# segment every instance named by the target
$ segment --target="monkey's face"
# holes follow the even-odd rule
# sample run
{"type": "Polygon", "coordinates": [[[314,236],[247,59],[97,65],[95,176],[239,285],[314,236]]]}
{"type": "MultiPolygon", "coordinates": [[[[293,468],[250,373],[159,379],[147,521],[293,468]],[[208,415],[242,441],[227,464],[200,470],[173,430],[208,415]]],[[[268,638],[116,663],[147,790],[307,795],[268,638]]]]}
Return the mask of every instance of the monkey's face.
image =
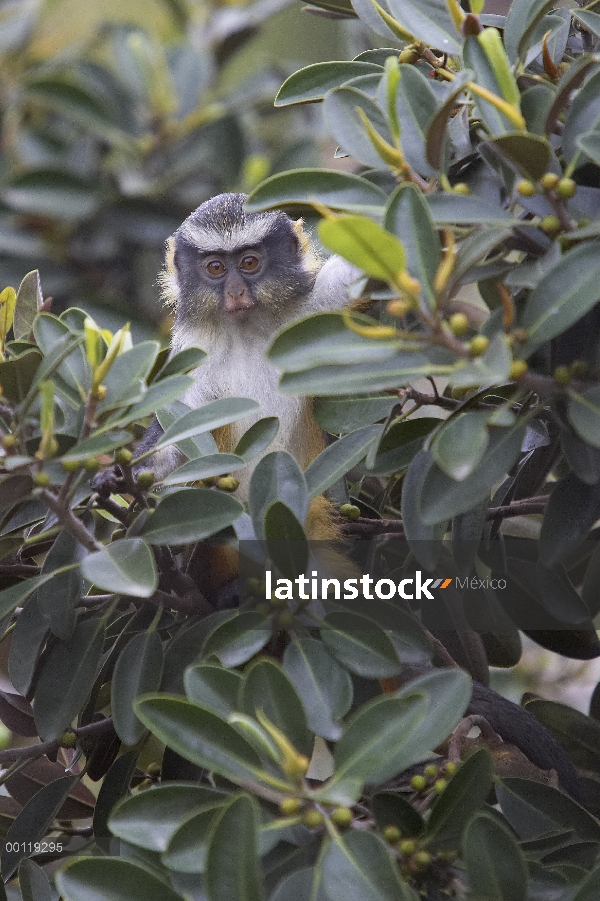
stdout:
{"type": "Polygon", "coordinates": [[[310,294],[316,275],[305,259],[306,254],[292,219],[281,213],[244,215],[243,208],[244,195],[222,195],[202,205],[183,224],[174,236],[172,262],[177,285],[177,319],[179,324],[189,326],[208,324],[218,328],[234,323],[271,331],[293,315],[301,300],[310,294]]]}

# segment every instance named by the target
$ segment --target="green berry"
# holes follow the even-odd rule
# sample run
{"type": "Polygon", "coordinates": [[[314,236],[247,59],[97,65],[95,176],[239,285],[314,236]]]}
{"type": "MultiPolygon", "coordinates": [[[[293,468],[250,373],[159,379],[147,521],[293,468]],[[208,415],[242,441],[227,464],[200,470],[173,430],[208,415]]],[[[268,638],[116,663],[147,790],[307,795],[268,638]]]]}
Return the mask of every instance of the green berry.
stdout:
{"type": "Polygon", "coordinates": [[[232,476],[226,476],[219,478],[217,484],[217,488],[230,493],[236,491],[239,486],[239,480],[232,476]]]}
{"type": "Polygon", "coordinates": [[[81,464],[78,460],[65,459],[61,461],[61,465],[66,472],[71,473],[76,472],[79,468],[81,464]]]}
{"type": "Polygon", "coordinates": [[[411,839],[404,839],[399,844],[399,849],[402,854],[406,857],[410,857],[415,853],[416,849],[416,842],[411,839]]]}
{"type": "Polygon", "coordinates": [[[44,488],[49,486],[51,481],[50,476],[45,472],[40,471],[35,474],[34,479],[34,484],[38,487],[44,488]]]}
{"type": "Polygon", "coordinates": [[[12,450],[17,445],[17,441],[16,437],[12,434],[8,434],[3,437],[2,441],[2,445],[5,450],[12,450]]]}
{"type": "Polygon", "coordinates": [[[550,234],[554,233],[560,230],[560,221],[556,215],[549,215],[542,218],[540,223],[540,227],[545,233],[550,234]]]}
{"type": "Polygon", "coordinates": [[[455,313],[450,316],[449,323],[450,330],[455,337],[460,337],[466,334],[469,328],[469,321],[467,316],[463,313],[455,313]]]}
{"type": "Polygon", "coordinates": [[[426,788],[427,782],[424,776],[420,775],[416,775],[412,777],[410,784],[413,789],[418,792],[422,791],[426,788]]]}
{"type": "Polygon", "coordinates": [[[540,179],[540,185],[543,191],[548,192],[554,190],[560,181],[560,177],[554,173],[550,172],[546,172],[540,179]]]}
{"type": "Polygon", "coordinates": [[[340,514],[349,520],[354,521],[359,519],[360,515],[360,509],[355,505],[347,503],[342,505],[339,509],[340,514]]]}
{"type": "Polygon", "coordinates": [[[443,793],[447,787],[448,783],[445,779],[438,779],[434,784],[434,790],[438,795],[443,793]]]}
{"type": "Polygon", "coordinates": [[[516,187],[518,193],[525,197],[529,197],[533,196],[537,193],[535,184],[531,180],[525,179],[521,179],[518,183],[516,187]]]}
{"type": "Polygon", "coordinates": [[[393,825],[388,825],[382,829],[383,836],[388,843],[393,844],[397,843],[401,837],[401,831],[397,826],[393,825]]]}
{"type": "Polygon", "coordinates": [[[486,352],[489,346],[489,339],[483,335],[476,335],[469,344],[469,352],[472,357],[480,357],[486,352]]]}
{"type": "Polygon", "coordinates": [[[315,809],[311,809],[304,814],[303,820],[304,824],[309,828],[316,828],[324,824],[324,818],[321,812],[315,809]]]}
{"type": "Polygon", "coordinates": [[[589,367],[585,361],[581,360],[574,360],[571,364],[570,368],[572,377],[575,378],[580,378],[584,376],[588,373],[589,367]]]}
{"type": "Polygon", "coordinates": [[[338,826],[343,828],[348,826],[352,823],[353,817],[351,809],[345,806],[336,807],[331,814],[331,820],[338,826]]]}
{"type": "Polygon", "coordinates": [[[514,381],[520,379],[527,372],[528,366],[527,362],[523,360],[514,360],[510,367],[509,375],[510,379],[514,381]]]}
{"type": "Polygon", "coordinates": [[[471,191],[470,187],[465,183],[458,183],[453,186],[453,193],[461,195],[470,195],[471,191]]]}
{"type": "Polygon", "coordinates": [[[569,367],[563,365],[556,368],[554,372],[554,379],[558,384],[565,385],[569,383],[571,379],[571,373],[569,367]]]}
{"type": "Polygon", "coordinates": [[[420,868],[425,868],[431,865],[432,857],[430,853],[425,851],[419,851],[414,855],[413,859],[416,865],[420,868]]]}
{"type": "Polygon", "coordinates": [[[71,730],[66,730],[58,736],[57,741],[59,745],[63,748],[70,749],[75,748],[77,743],[77,739],[75,733],[71,730]]]}
{"type": "Polygon", "coordinates": [[[143,470],[137,474],[136,482],[139,487],[143,489],[147,489],[151,488],[154,483],[155,479],[154,473],[150,470],[143,470]]]}
{"type": "Polygon", "coordinates": [[[120,465],[129,465],[133,459],[133,455],[131,451],[127,448],[121,448],[116,451],[115,457],[115,462],[120,465]]]}
{"type": "Polygon", "coordinates": [[[146,771],[146,775],[151,778],[156,778],[160,775],[161,771],[161,766],[158,762],[154,761],[147,766],[146,771]]]}
{"type": "Polygon", "coordinates": [[[563,199],[569,199],[573,197],[577,190],[577,184],[572,178],[563,178],[558,181],[556,188],[556,194],[563,199]]]}
{"type": "Polygon", "coordinates": [[[456,773],[458,768],[456,763],[452,762],[453,761],[448,761],[444,766],[444,770],[448,777],[452,777],[456,773]]]}
{"type": "Polygon", "coordinates": [[[287,817],[297,815],[302,808],[302,803],[300,799],[295,797],[286,797],[279,804],[279,809],[282,814],[287,817]]]}
{"type": "Polygon", "coordinates": [[[83,461],[83,468],[87,471],[92,472],[96,472],[99,468],[99,462],[96,456],[90,456],[83,461]]]}
{"type": "Polygon", "coordinates": [[[428,778],[433,778],[438,775],[439,769],[436,765],[430,764],[425,767],[423,771],[423,775],[428,778]]]}

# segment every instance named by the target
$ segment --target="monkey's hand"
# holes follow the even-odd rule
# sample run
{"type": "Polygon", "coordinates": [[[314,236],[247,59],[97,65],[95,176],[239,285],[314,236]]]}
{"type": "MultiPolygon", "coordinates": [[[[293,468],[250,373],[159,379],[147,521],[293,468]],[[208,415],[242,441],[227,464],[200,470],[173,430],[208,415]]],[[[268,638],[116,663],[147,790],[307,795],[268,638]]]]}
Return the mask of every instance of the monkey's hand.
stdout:
{"type": "Polygon", "coordinates": [[[120,466],[115,464],[94,476],[91,481],[92,490],[102,498],[107,499],[113,494],[119,493],[125,491],[125,480],[120,466]]]}

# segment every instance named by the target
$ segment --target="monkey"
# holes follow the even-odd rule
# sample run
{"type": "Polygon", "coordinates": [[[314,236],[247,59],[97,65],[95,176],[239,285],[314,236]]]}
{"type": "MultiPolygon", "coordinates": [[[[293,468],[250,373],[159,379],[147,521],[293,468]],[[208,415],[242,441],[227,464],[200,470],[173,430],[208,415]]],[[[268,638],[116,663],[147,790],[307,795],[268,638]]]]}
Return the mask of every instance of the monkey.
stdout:
{"type": "MultiPolygon", "coordinates": [[[[232,452],[241,436],[254,421],[267,414],[279,418],[279,431],[269,450],[287,450],[304,470],[325,447],[324,436],[313,416],[311,398],[284,396],[277,391],[278,373],[265,359],[265,353],[276,332],[287,323],[312,313],[339,309],[348,304],[348,289],[361,274],[354,266],[337,256],[323,262],[301,224],[281,212],[245,213],[246,194],[228,193],[210,199],[197,208],[183,223],[167,243],[166,264],[158,279],[164,300],[175,312],[171,346],[173,354],[193,345],[208,352],[208,360],[192,374],[194,383],[181,400],[193,408],[225,396],[249,397],[261,403],[258,413],[217,431],[215,437],[220,451],[232,452]]],[[[184,461],[176,448],[164,449],[151,458],[151,467],[158,479],[184,461]]],[[[319,529],[318,514],[310,532],[312,538],[331,537],[328,523],[319,529]]],[[[246,496],[252,467],[245,467],[240,478],[239,496],[246,496]]],[[[140,450],[150,449],[161,433],[155,422],[140,450]]]]}

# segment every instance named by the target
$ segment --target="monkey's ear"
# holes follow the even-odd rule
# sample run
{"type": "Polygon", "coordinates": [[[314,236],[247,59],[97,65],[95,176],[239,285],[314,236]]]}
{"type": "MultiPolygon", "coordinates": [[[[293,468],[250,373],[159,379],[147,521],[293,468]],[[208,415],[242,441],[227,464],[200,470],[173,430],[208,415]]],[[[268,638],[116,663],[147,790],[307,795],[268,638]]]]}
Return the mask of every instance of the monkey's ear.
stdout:
{"type": "Polygon", "coordinates": [[[298,240],[298,249],[303,256],[308,251],[310,244],[310,239],[303,228],[303,219],[298,219],[293,224],[293,228],[298,240]]]}

